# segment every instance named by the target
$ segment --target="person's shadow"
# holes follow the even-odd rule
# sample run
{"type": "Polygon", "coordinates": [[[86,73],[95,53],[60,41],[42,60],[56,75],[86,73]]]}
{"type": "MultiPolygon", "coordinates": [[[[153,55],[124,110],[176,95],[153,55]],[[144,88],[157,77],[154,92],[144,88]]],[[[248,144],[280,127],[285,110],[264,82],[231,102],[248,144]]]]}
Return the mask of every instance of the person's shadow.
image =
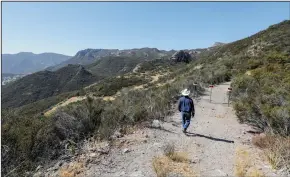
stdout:
{"type": "Polygon", "coordinates": [[[234,141],[230,140],[223,139],[211,137],[211,136],[202,135],[197,133],[192,133],[188,132],[184,134],[187,136],[197,137],[201,137],[216,141],[219,141],[227,143],[234,143],[234,141]]]}

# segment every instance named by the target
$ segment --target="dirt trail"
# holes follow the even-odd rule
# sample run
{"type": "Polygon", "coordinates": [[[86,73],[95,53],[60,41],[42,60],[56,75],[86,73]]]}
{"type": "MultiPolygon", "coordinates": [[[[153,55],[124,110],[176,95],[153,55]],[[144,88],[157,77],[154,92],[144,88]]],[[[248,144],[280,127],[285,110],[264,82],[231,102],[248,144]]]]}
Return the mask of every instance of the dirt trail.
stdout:
{"type": "MultiPolygon", "coordinates": [[[[75,96],[61,102],[51,108],[51,109],[44,113],[45,116],[48,116],[55,112],[58,108],[65,106],[72,103],[86,99],[86,96],[75,96]]],[[[115,95],[111,96],[97,97],[94,98],[101,98],[106,101],[111,101],[115,100],[116,97],[120,95],[120,94],[119,90],[115,95]]],[[[156,75],[151,76],[152,80],[148,83],[153,83],[158,81],[161,75],[162,77],[163,75],[158,74],[156,75]]],[[[141,85],[135,86],[131,89],[133,90],[140,89],[144,89],[144,86],[148,84],[143,84],[141,85]]],[[[85,87],[88,88],[92,86],[96,84],[92,84],[92,85],[85,87]]],[[[160,84],[159,82],[158,86],[160,86],[165,83],[160,84]]],[[[170,80],[171,83],[174,80],[170,80]]]]}
{"type": "Polygon", "coordinates": [[[52,108],[46,112],[45,113],[44,115],[47,116],[51,115],[52,113],[56,111],[59,107],[67,106],[68,104],[83,100],[83,99],[87,99],[86,98],[85,96],[74,96],[76,97],[72,97],[66,100],[59,103],[52,108]]]}
{"type": "Polygon", "coordinates": [[[193,162],[189,165],[198,176],[235,176],[235,169],[255,171],[260,171],[267,176],[277,176],[277,174],[273,173],[268,164],[267,166],[266,160],[262,159],[261,152],[251,144],[251,134],[246,132],[252,129],[246,125],[239,124],[232,108],[227,106],[227,97],[226,93],[229,83],[216,86],[212,92],[212,102],[209,102],[209,95],[202,96],[199,100],[194,100],[195,104],[196,114],[192,120],[187,134],[182,134],[181,121],[180,116],[178,112],[169,117],[162,124],[162,129],[153,129],[147,128],[133,132],[134,133],[118,139],[119,146],[112,149],[109,154],[98,157],[98,160],[93,163],[86,163],[86,167],[80,175],[89,177],[98,176],[111,177],[116,176],[128,176],[149,177],[156,176],[152,166],[152,158],[163,155],[163,146],[169,143],[175,143],[177,151],[188,153],[189,159],[193,162]],[[247,164],[242,165],[236,161],[241,157],[235,154],[242,149],[248,156],[247,164]]]}

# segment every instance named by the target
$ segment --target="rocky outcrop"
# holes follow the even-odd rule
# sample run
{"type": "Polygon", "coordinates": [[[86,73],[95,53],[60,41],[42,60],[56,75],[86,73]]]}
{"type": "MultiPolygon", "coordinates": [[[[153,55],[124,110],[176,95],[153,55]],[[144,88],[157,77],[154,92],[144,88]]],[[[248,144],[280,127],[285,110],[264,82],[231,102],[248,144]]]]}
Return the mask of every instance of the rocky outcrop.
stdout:
{"type": "Polygon", "coordinates": [[[215,42],[212,47],[222,46],[226,44],[226,43],[219,42],[215,42]]]}
{"type": "Polygon", "coordinates": [[[172,55],[171,59],[177,62],[182,62],[189,63],[192,59],[191,55],[189,53],[182,50],[181,50],[177,52],[172,55]]]}

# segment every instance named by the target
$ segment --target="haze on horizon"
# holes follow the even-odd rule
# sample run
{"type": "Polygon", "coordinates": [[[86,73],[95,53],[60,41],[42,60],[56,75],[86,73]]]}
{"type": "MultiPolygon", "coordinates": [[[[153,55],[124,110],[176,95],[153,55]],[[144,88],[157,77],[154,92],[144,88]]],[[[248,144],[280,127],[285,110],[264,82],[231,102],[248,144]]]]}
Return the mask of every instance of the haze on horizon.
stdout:
{"type": "Polygon", "coordinates": [[[72,56],[80,50],[88,48],[126,49],[148,47],[166,50],[176,49],[174,50],[185,49],[204,48],[212,45],[216,42],[222,42],[229,43],[254,34],[274,24],[290,18],[289,6],[289,2],[2,2],[2,53],[10,53],[29,52],[38,53],[53,52],[72,56]]]}

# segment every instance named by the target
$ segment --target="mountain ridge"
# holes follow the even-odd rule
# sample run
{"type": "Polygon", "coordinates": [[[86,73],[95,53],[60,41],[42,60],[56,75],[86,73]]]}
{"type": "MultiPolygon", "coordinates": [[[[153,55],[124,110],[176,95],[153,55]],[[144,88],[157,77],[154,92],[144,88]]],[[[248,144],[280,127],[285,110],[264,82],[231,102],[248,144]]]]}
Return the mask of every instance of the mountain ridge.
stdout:
{"type": "Polygon", "coordinates": [[[90,48],[78,51],[73,57],[65,61],[64,61],[57,65],[46,68],[49,70],[54,71],[69,64],[75,64],[88,65],[93,63],[97,61],[103,57],[140,57],[145,59],[143,60],[150,59],[158,58],[168,56],[173,52],[168,52],[163,50],[159,50],[156,48],[148,48],[144,47],[146,48],[130,49],[121,50],[117,49],[94,49],[90,48]]]}
{"type": "Polygon", "coordinates": [[[50,52],[41,53],[39,54],[35,54],[31,52],[18,52],[20,53],[12,54],[2,54],[2,73],[23,74],[28,74],[42,70],[50,66],[56,65],[57,64],[70,58],[71,56],[64,55],[50,52]]]}

